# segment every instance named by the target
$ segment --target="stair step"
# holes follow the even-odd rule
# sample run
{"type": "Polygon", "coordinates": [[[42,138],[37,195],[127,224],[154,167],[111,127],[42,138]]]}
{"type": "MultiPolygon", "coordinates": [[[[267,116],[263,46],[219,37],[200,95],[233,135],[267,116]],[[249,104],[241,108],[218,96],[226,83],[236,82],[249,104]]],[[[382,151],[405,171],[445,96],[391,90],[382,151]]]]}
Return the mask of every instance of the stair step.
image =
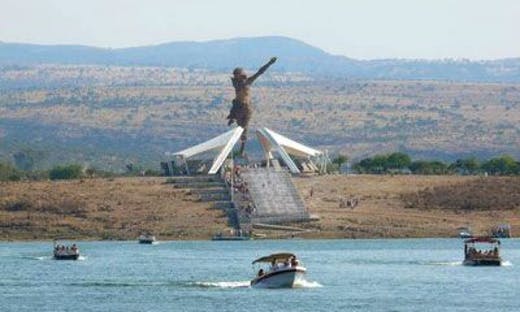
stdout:
{"type": "Polygon", "coordinates": [[[234,205],[232,201],[215,201],[213,204],[213,208],[218,209],[233,209],[234,207],[234,205]]]}
{"type": "Polygon", "coordinates": [[[192,189],[190,190],[192,194],[199,194],[197,195],[206,194],[221,194],[219,193],[225,194],[229,194],[228,190],[227,189],[223,187],[218,187],[220,188],[208,188],[192,189]]]}
{"type": "Polygon", "coordinates": [[[204,188],[221,187],[225,187],[225,183],[221,181],[210,181],[212,182],[204,181],[187,181],[183,182],[177,182],[173,183],[174,187],[177,188],[193,188],[191,189],[200,188],[204,188]]]}

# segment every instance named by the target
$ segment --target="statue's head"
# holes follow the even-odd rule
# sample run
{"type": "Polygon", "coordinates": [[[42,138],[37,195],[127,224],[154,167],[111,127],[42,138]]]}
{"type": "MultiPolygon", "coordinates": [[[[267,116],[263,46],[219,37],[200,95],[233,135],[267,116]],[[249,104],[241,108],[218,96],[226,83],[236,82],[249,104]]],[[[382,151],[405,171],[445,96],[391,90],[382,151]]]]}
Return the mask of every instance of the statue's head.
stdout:
{"type": "Polygon", "coordinates": [[[247,78],[247,76],[243,68],[239,67],[238,67],[233,70],[233,74],[234,78],[247,78]]]}

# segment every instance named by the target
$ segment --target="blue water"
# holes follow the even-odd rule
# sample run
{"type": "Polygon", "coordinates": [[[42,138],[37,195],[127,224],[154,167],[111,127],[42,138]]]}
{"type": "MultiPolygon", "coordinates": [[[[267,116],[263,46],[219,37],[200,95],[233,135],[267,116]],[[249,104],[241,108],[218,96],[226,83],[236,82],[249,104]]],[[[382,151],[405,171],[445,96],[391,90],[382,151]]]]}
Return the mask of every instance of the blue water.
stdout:
{"type": "Polygon", "coordinates": [[[232,242],[193,241],[189,242],[162,242],[156,245],[140,245],[134,242],[78,242],[84,257],[78,261],[53,261],[50,255],[51,242],[0,243],[0,311],[249,311],[520,311],[520,239],[503,240],[502,255],[507,265],[500,267],[466,267],[461,265],[463,243],[457,239],[409,239],[404,240],[295,240],[232,242]],[[297,254],[308,270],[306,282],[296,289],[269,290],[248,288],[248,283],[254,272],[251,263],[255,258],[278,251],[291,251],[297,254]]]}

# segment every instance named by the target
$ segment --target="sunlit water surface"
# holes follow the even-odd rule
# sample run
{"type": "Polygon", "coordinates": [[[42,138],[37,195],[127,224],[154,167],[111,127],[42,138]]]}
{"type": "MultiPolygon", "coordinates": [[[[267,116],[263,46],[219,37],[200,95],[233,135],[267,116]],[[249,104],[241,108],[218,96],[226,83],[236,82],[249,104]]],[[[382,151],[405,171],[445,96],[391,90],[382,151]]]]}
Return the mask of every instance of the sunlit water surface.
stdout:
{"type": "Polygon", "coordinates": [[[404,240],[264,240],[244,242],[178,241],[161,242],[155,245],[140,245],[135,242],[78,242],[83,256],[77,261],[54,261],[50,255],[52,247],[51,242],[0,243],[0,311],[253,311],[505,311],[520,311],[520,239],[506,239],[502,241],[502,254],[507,263],[501,267],[466,267],[461,265],[463,245],[459,239],[408,239],[404,240]],[[308,269],[306,279],[295,289],[251,289],[248,281],[255,275],[251,263],[255,258],[279,251],[288,251],[296,253],[308,269]]]}

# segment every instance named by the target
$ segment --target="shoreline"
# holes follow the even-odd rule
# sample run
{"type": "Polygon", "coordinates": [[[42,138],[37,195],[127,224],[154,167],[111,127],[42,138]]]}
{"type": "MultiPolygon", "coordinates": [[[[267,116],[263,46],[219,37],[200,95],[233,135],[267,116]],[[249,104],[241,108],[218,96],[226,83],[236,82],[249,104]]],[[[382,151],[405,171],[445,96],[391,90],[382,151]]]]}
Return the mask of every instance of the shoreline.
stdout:
{"type": "MultiPolygon", "coordinates": [[[[513,236],[520,231],[520,177],[423,176],[337,175],[297,177],[293,180],[310,213],[319,216],[319,220],[288,225],[300,228],[302,232],[266,230],[254,230],[255,234],[265,235],[269,239],[337,239],[457,238],[458,234],[457,227],[470,226],[474,235],[488,234],[491,227],[503,223],[511,224],[513,236]],[[342,207],[341,201],[355,197],[359,204],[351,208],[342,207]]],[[[211,203],[199,201],[189,190],[177,189],[165,182],[166,178],[153,177],[105,179],[101,178],[65,181],[43,181],[3,182],[0,194],[0,241],[52,241],[55,237],[91,241],[133,241],[142,232],[151,232],[161,240],[201,241],[210,240],[215,233],[229,233],[226,212],[213,207],[211,203]]]]}

